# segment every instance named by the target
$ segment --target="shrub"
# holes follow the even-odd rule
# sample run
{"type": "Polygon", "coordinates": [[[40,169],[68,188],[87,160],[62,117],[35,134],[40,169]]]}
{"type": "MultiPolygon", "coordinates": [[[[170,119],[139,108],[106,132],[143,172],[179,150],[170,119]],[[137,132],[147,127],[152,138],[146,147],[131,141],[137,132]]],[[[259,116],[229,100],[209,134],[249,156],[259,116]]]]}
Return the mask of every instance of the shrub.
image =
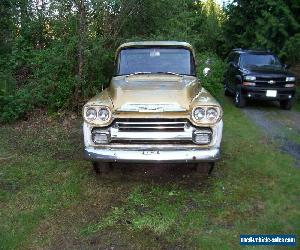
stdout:
{"type": "Polygon", "coordinates": [[[209,91],[214,97],[220,101],[222,101],[223,97],[223,77],[225,68],[225,64],[221,58],[216,55],[212,53],[202,53],[197,55],[198,73],[198,75],[201,81],[203,87],[209,91]],[[206,78],[203,74],[203,71],[205,67],[211,68],[210,72],[206,78]],[[208,65],[207,62],[209,59],[210,63],[208,65]]]}
{"type": "Polygon", "coordinates": [[[281,57],[286,61],[287,61],[292,64],[294,64],[300,62],[300,49],[299,51],[300,45],[300,33],[297,33],[296,35],[292,37],[286,42],[284,47],[280,54],[280,58],[281,57]]]}

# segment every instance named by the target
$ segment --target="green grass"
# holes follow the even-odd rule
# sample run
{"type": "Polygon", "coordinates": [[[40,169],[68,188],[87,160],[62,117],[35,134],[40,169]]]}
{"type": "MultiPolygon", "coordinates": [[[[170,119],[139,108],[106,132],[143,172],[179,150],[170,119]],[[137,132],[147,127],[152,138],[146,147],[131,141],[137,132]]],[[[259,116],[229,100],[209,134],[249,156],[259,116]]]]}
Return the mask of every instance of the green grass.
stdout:
{"type": "Polygon", "coordinates": [[[40,129],[28,128],[20,129],[10,126],[0,127],[0,159],[11,155],[14,157],[0,161],[0,183],[1,187],[0,198],[0,245],[3,249],[26,248],[88,248],[92,245],[98,247],[135,248],[139,249],[172,247],[210,249],[232,249],[239,248],[239,234],[271,233],[300,234],[300,222],[299,185],[300,173],[289,156],[279,152],[275,146],[267,142],[256,126],[228,101],[225,102],[223,157],[211,177],[204,177],[192,172],[183,177],[158,182],[159,176],[148,179],[144,177],[134,178],[123,176],[117,171],[103,178],[96,178],[89,169],[89,163],[80,160],[80,134],[76,132],[69,136],[69,129],[62,130],[56,124],[40,129]]]}

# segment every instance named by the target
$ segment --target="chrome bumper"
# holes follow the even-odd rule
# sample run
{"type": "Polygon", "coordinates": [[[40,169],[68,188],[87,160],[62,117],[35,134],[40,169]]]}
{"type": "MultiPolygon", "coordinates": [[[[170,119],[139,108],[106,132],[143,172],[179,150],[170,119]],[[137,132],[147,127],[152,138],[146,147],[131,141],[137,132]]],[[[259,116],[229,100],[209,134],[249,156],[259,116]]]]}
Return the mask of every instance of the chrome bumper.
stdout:
{"type": "Polygon", "coordinates": [[[124,148],[120,149],[104,148],[85,148],[84,153],[85,159],[93,161],[114,162],[170,162],[174,163],[193,162],[212,162],[217,161],[220,157],[220,149],[218,148],[202,149],[204,148],[191,148],[177,147],[175,148],[143,148],[124,148]]]}

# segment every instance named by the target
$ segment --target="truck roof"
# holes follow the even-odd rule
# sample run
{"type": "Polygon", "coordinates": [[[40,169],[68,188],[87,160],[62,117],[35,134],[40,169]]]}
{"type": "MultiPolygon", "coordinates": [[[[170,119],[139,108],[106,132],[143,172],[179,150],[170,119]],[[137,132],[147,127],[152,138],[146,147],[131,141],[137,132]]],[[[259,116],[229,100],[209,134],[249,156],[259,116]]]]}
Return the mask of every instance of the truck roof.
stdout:
{"type": "Polygon", "coordinates": [[[191,44],[187,43],[188,42],[170,41],[139,41],[135,42],[130,42],[122,44],[117,50],[116,54],[118,54],[120,50],[124,49],[125,48],[134,48],[151,47],[155,46],[170,47],[183,47],[189,49],[193,54],[195,56],[194,50],[191,44]]]}

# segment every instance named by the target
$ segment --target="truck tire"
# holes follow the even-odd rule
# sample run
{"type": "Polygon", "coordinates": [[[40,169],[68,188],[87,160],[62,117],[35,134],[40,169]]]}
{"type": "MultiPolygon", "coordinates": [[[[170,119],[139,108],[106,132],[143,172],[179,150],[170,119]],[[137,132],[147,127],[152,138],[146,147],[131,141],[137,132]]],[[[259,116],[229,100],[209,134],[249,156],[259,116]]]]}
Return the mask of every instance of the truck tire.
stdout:
{"type": "Polygon", "coordinates": [[[228,83],[225,83],[224,86],[224,92],[225,96],[232,96],[232,94],[229,90],[228,87],[228,83]]]}
{"type": "Polygon", "coordinates": [[[102,174],[107,173],[111,170],[111,163],[107,162],[92,162],[93,168],[95,173],[98,175],[102,174]]]}
{"type": "Polygon", "coordinates": [[[196,171],[202,174],[206,174],[210,175],[212,172],[214,168],[215,163],[213,162],[205,162],[203,163],[197,163],[196,166],[196,171]]]}

